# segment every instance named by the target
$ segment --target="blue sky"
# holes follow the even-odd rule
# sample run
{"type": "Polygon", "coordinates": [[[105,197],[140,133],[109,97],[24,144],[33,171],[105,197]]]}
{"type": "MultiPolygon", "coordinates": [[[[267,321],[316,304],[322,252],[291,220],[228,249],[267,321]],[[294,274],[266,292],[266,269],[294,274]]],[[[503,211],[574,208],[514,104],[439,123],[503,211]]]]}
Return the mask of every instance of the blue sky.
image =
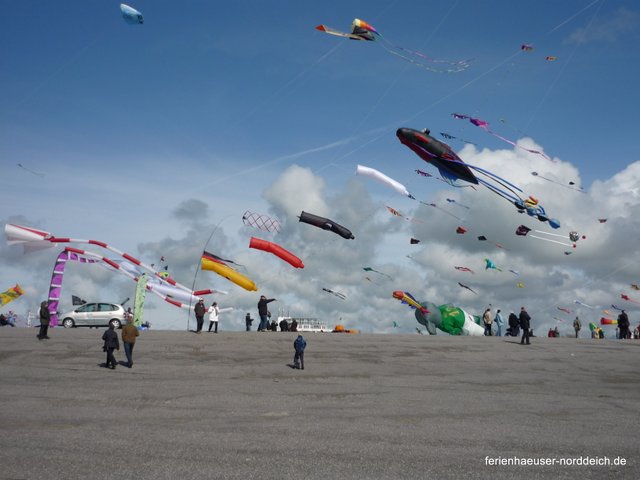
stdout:
{"type": "MultiPolygon", "coordinates": [[[[623,217],[636,198],[622,195],[619,204],[601,205],[625,179],[637,177],[618,174],[640,160],[636,141],[639,67],[640,10],[634,1],[497,1],[189,2],[139,1],[129,3],[144,14],[145,25],[128,25],[120,17],[119,2],[102,1],[4,2],[0,28],[3,67],[0,71],[0,151],[3,161],[2,192],[3,220],[40,227],[58,235],[100,239],[152,261],[164,248],[177,258],[180,250],[192,252],[219,222],[222,231],[214,246],[233,254],[246,255],[248,234],[239,219],[245,210],[291,216],[284,237],[270,239],[307,248],[310,242],[336,243],[324,233],[310,239],[301,234],[293,212],[310,205],[340,217],[347,201],[355,216],[376,218],[369,257],[353,259],[352,272],[364,261],[404,272],[416,266],[406,259],[406,236],[418,233],[385,217],[384,205],[393,200],[396,208],[426,216],[432,231],[450,228],[448,221],[395,196],[383,187],[353,177],[356,163],[374,167],[401,181],[421,200],[460,193],[414,175],[415,167],[435,172],[396,140],[395,130],[402,126],[447,132],[478,144],[464,160],[485,156],[497,159],[511,147],[474,126],[449,116],[454,111],[487,119],[495,131],[511,139],[528,138],[561,164],[543,166],[527,156],[523,172],[546,167],[551,177],[578,182],[589,191],[589,200],[563,199],[564,189],[539,186],[542,198],[565,207],[563,223],[585,230],[584,204],[595,210],[591,217],[615,212],[623,217]],[[469,69],[455,74],[431,73],[391,55],[373,43],[348,41],[314,30],[321,23],[346,31],[355,16],[369,21],[391,42],[448,60],[472,59],[469,69]],[[319,191],[286,191],[289,186],[304,185],[307,178],[319,191]],[[535,45],[532,53],[518,50],[524,42],[535,45]],[[556,62],[544,61],[547,54],[559,57],[556,62]],[[185,204],[193,207],[192,215],[183,213],[185,204]]],[[[307,281],[314,286],[340,286],[368,299],[372,292],[359,292],[358,279],[327,278],[323,269],[293,275],[276,262],[253,256],[247,259],[249,272],[261,277],[264,268],[276,271],[281,284],[264,275],[260,283],[310,315],[346,318],[366,330],[356,308],[312,300],[317,290],[297,291],[289,285],[307,281]]],[[[55,252],[45,252],[29,259],[14,260],[16,250],[2,245],[6,266],[2,284],[28,284],[34,305],[46,292],[55,252]]],[[[69,275],[77,290],[124,293],[133,288],[124,281],[87,273],[79,267],[69,275]]],[[[379,290],[414,289],[459,279],[435,275],[425,263],[399,285],[381,285],[379,290]]],[[[495,198],[464,220],[482,225],[485,214],[493,218],[504,210],[506,232],[521,220],[495,198]]],[[[227,301],[242,310],[255,308],[253,298],[216,279],[199,274],[200,281],[231,290],[227,301]]],[[[187,284],[198,257],[174,260],[176,274],[187,284]]],[[[389,316],[411,316],[411,312],[384,309],[371,330],[384,331],[389,316]]],[[[531,181],[506,160],[494,167],[519,182],[531,181]]],[[[569,276],[596,279],[598,275],[576,261],[569,276]]],[[[171,306],[157,305],[162,325],[173,325],[171,306]]],[[[507,303],[511,296],[495,290],[484,303],[507,303]]],[[[546,250],[535,261],[555,265],[557,250],[546,250]]],[[[455,236],[424,247],[426,263],[429,251],[456,241],[455,236]]],[[[539,289],[525,293],[533,298],[546,295],[542,281],[539,289]]],[[[517,247],[511,257],[531,262],[517,247]]],[[[476,254],[476,245],[461,245],[463,251],[476,254]]],[[[465,199],[483,206],[484,195],[465,199]]],[[[603,245],[590,254],[605,257],[603,245]]],[[[457,296],[440,300],[465,303],[457,296]]],[[[577,286],[567,286],[572,301],[577,286]]],[[[451,142],[459,152],[465,144],[451,142]]]]}

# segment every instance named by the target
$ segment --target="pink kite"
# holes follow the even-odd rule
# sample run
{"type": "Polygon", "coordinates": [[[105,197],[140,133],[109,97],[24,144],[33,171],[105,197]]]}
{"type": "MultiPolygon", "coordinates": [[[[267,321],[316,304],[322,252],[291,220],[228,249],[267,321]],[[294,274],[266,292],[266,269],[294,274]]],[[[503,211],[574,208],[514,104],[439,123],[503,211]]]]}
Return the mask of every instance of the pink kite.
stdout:
{"type": "Polygon", "coordinates": [[[476,273],[468,267],[460,266],[454,266],[455,269],[464,272],[468,272],[472,274],[476,273]]]}

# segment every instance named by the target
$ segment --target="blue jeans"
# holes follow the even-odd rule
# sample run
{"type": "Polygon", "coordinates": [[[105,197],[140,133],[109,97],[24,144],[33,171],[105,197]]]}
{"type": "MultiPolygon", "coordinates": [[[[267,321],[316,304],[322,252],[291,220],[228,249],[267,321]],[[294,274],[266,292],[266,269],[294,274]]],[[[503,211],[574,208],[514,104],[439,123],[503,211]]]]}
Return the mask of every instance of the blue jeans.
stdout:
{"type": "Polygon", "coordinates": [[[134,343],[131,343],[123,342],[124,346],[125,353],[127,358],[128,365],[127,365],[130,369],[133,364],[132,358],[132,354],[134,346],[134,343]]]}
{"type": "Polygon", "coordinates": [[[497,323],[497,331],[496,336],[502,336],[501,329],[501,325],[498,325],[497,323]]]}
{"type": "Polygon", "coordinates": [[[266,315],[260,315],[260,323],[258,329],[259,330],[266,330],[268,325],[268,316],[266,315]]]}

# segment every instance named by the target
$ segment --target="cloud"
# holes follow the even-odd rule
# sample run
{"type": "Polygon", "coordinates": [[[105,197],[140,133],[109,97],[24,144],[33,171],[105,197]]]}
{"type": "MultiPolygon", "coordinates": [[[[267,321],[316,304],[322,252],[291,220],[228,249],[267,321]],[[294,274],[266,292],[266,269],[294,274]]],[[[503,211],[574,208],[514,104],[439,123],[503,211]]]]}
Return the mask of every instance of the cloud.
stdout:
{"type": "Polygon", "coordinates": [[[592,42],[615,42],[627,34],[636,30],[640,27],[640,13],[620,6],[613,14],[610,18],[597,21],[585,27],[581,27],[572,32],[565,42],[566,43],[581,45],[592,42]]]}

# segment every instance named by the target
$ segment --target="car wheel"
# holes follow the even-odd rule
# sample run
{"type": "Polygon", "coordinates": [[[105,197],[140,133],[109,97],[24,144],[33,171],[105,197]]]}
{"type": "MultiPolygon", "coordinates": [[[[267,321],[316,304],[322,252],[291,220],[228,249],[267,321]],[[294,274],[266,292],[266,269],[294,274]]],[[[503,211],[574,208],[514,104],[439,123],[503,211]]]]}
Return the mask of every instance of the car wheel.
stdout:
{"type": "Polygon", "coordinates": [[[75,323],[73,319],[71,318],[65,318],[62,323],[62,324],[64,327],[65,328],[71,328],[75,327],[75,323]]]}
{"type": "Polygon", "coordinates": [[[121,321],[117,319],[113,319],[108,323],[111,325],[116,329],[120,328],[121,326],[121,321]]]}

